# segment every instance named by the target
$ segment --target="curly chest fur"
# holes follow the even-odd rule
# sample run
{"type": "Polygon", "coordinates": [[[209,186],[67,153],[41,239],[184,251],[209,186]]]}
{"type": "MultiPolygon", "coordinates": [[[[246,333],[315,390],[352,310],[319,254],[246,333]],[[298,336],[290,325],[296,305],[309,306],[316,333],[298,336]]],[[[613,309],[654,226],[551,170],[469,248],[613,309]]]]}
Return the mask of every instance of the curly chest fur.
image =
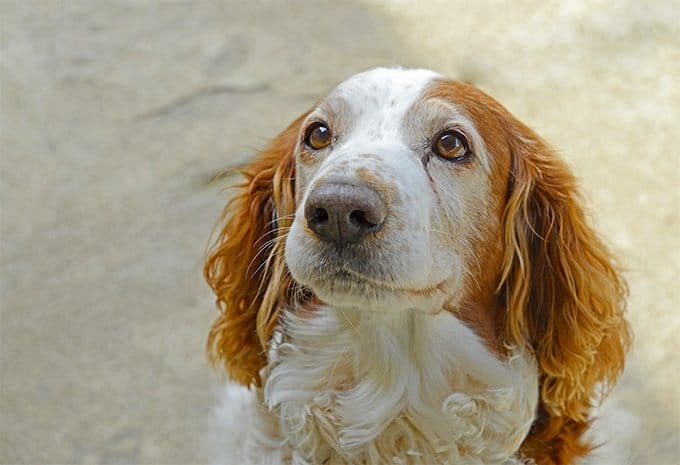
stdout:
{"type": "Polygon", "coordinates": [[[267,428],[283,444],[281,461],[296,464],[380,464],[389,456],[393,463],[416,464],[501,464],[512,458],[526,435],[534,418],[538,394],[536,371],[531,357],[517,350],[506,362],[496,359],[467,327],[450,314],[429,315],[410,313],[392,315],[343,313],[330,308],[320,308],[311,316],[286,315],[273,340],[269,366],[264,370],[265,386],[262,394],[272,423],[267,428]]]}

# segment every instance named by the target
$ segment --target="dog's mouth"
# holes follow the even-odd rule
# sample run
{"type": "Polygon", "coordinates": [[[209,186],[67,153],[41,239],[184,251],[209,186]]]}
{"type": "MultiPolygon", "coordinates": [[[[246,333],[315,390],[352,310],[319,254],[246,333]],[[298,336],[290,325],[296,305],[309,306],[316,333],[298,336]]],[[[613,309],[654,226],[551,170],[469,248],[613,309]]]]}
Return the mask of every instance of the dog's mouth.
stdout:
{"type": "Polygon", "coordinates": [[[391,281],[383,278],[382,279],[366,272],[368,270],[357,271],[353,269],[347,264],[339,264],[335,266],[330,266],[327,264],[323,268],[312,271],[308,274],[312,287],[335,292],[339,292],[344,291],[348,293],[354,293],[362,289],[370,288],[387,290],[395,288],[391,281]]]}
{"type": "Polygon", "coordinates": [[[450,278],[445,279],[435,284],[421,287],[413,286],[404,286],[394,280],[381,278],[354,270],[345,265],[341,265],[321,273],[315,273],[308,286],[321,298],[330,301],[350,299],[351,300],[360,299],[364,301],[373,301],[385,299],[391,300],[391,298],[401,296],[407,299],[414,299],[420,297],[426,297],[438,293],[443,293],[450,278]]]}
{"type": "Polygon", "coordinates": [[[286,251],[289,268],[295,280],[328,304],[351,305],[387,306],[391,303],[399,302],[399,306],[411,305],[409,302],[445,293],[445,286],[456,274],[454,270],[442,279],[439,275],[437,281],[431,280],[430,270],[422,264],[428,260],[425,252],[418,255],[412,253],[401,256],[398,243],[384,241],[380,243],[375,241],[344,245],[340,247],[332,243],[317,241],[304,234],[288,244],[286,251]],[[295,252],[288,256],[289,251],[295,252]]]}

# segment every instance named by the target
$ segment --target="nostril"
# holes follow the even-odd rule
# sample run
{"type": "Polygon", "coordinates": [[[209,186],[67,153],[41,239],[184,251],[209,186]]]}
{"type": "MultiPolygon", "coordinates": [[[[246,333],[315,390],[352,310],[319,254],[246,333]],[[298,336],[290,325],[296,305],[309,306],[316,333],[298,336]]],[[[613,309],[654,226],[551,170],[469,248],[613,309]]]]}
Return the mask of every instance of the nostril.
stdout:
{"type": "Polygon", "coordinates": [[[361,184],[348,184],[336,182],[323,182],[313,188],[306,199],[304,209],[304,216],[309,233],[315,237],[325,242],[332,242],[339,246],[343,246],[350,243],[359,243],[364,237],[377,231],[382,227],[385,221],[387,210],[385,203],[379,193],[369,186],[361,184]]]}
{"type": "Polygon", "coordinates": [[[364,229],[369,229],[374,228],[379,225],[371,221],[366,217],[366,212],[361,210],[353,210],[350,215],[350,220],[354,225],[364,229]]]}
{"type": "Polygon", "coordinates": [[[319,208],[314,209],[311,216],[308,219],[309,222],[314,225],[321,225],[327,222],[329,218],[328,212],[323,208],[319,207],[319,208]]]}

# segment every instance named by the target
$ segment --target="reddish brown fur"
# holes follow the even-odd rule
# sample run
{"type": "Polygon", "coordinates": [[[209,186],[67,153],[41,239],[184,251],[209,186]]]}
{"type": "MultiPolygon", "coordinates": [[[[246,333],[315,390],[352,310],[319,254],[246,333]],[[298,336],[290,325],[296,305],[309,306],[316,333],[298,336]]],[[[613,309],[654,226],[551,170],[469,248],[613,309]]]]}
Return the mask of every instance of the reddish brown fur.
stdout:
{"type": "MultiPolygon", "coordinates": [[[[470,85],[443,80],[432,88],[425,98],[443,98],[460,106],[480,130],[491,158],[494,214],[498,227],[482,237],[474,270],[481,278],[470,288],[458,313],[486,338],[494,340],[490,346],[500,353],[504,345],[525,345],[534,352],[541,372],[540,413],[521,451],[540,465],[571,464],[591,448],[581,437],[589,425],[588,416],[599,382],[609,388],[623,369],[624,355],[631,341],[630,329],[623,317],[626,288],[607,249],[587,223],[573,174],[540,137],[516,119],[494,100],[470,85]]],[[[264,351],[281,306],[291,302],[295,289],[283,259],[282,228],[289,228],[295,208],[293,152],[303,115],[278,136],[243,173],[246,179],[237,196],[224,209],[225,224],[205,264],[205,276],[215,292],[221,313],[210,332],[208,350],[212,361],[222,361],[233,379],[244,384],[260,384],[259,370],[266,362],[264,351]],[[273,207],[280,218],[275,226],[270,224],[273,207]],[[267,240],[273,240],[272,247],[258,254],[267,240]]]]}
{"type": "MultiPolygon", "coordinates": [[[[505,344],[522,344],[531,347],[537,359],[541,375],[539,416],[522,447],[523,453],[541,465],[571,464],[590,450],[591,446],[581,437],[589,426],[588,417],[593,402],[601,395],[596,390],[601,383],[605,391],[616,381],[624,366],[624,357],[631,341],[631,331],[624,317],[626,286],[615,267],[613,257],[587,222],[575,179],[569,169],[539,136],[515,118],[497,102],[471,85],[444,80],[432,89],[429,96],[446,99],[460,106],[481,132],[493,160],[495,185],[509,186],[507,197],[502,203],[502,255],[492,258],[485,256],[485,276],[497,279],[494,293],[503,313],[499,323],[505,344]],[[509,171],[503,169],[508,155],[512,165],[509,171]]],[[[484,302],[483,292],[473,298],[484,302]]]]}
{"type": "Polygon", "coordinates": [[[503,259],[503,237],[502,230],[504,207],[508,189],[508,175],[511,165],[511,160],[506,141],[502,134],[502,128],[492,112],[487,111],[487,104],[483,100],[486,96],[471,86],[453,81],[441,81],[430,88],[423,97],[421,111],[426,111],[428,99],[440,99],[453,104],[462,109],[468,117],[482,133],[487,151],[491,154],[489,184],[491,186],[490,199],[486,208],[491,210],[481,210],[479,222],[484,222],[481,238],[476,239],[474,250],[470,250],[471,273],[475,278],[466,280],[464,296],[460,304],[446,308],[475,330],[489,348],[500,356],[507,353],[504,342],[499,336],[502,332],[502,317],[503,309],[498,300],[496,291],[500,278],[503,259]]]}
{"type": "Polygon", "coordinates": [[[361,167],[355,170],[355,177],[363,181],[378,192],[385,203],[389,206],[392,200],[392,190],[398,188],[397,184],[393,182],[389,184],[381,179],[372,172],[364,167],[361,167]]]}
{"type": "Polygon", "coordinates": [[[207,349],[211,361],[223,363],[231,378],[244,385],[261,385],[259,371],[266,363],[265,348],[275,325],[278,313],[282,306],[291,302],[296,292],[283,258],[283,238],[292,221],[295,208],[294,185],[295,162],[293,154],[301,124],[307,114],[303,114],[267,146],[255,161],[242,171],[245,181],[240,187],[238,193],[226,206],[223,213],[224,225],[205,263],[204,274],[217,297],[216,301],[221,313],[213,325],[208,338],[207,349]],[[272,224],[272,214],[274,210],[278,219],[272,224]]]}

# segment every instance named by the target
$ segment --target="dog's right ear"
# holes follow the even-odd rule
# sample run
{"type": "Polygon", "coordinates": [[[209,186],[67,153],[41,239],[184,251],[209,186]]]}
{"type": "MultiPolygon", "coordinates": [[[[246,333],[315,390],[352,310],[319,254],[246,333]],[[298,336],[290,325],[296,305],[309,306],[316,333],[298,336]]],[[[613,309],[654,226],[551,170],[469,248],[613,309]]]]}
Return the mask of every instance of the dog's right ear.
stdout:
{"type": "Polygon", "coordinates": [[[221,313],[213,324],[207,342],[207,352],[212,364],[223,364],[232,380],[245,385],[261,385],[259,371],[266,363],[266,346],[275,326],[280,309],[292,300],[293,282],[284,260],[285,236],[292,222],[296,207],[294,187],[295,166],[294,153],[301,125],[308,113],[304,113],[267,145],[253,162],[240,171],[246,181],[239,185],[237,193],[225,207],[221,219],[223,226],[210,250],[204,266],[204,277],[217,296],[216,303],[221,313]]]}

